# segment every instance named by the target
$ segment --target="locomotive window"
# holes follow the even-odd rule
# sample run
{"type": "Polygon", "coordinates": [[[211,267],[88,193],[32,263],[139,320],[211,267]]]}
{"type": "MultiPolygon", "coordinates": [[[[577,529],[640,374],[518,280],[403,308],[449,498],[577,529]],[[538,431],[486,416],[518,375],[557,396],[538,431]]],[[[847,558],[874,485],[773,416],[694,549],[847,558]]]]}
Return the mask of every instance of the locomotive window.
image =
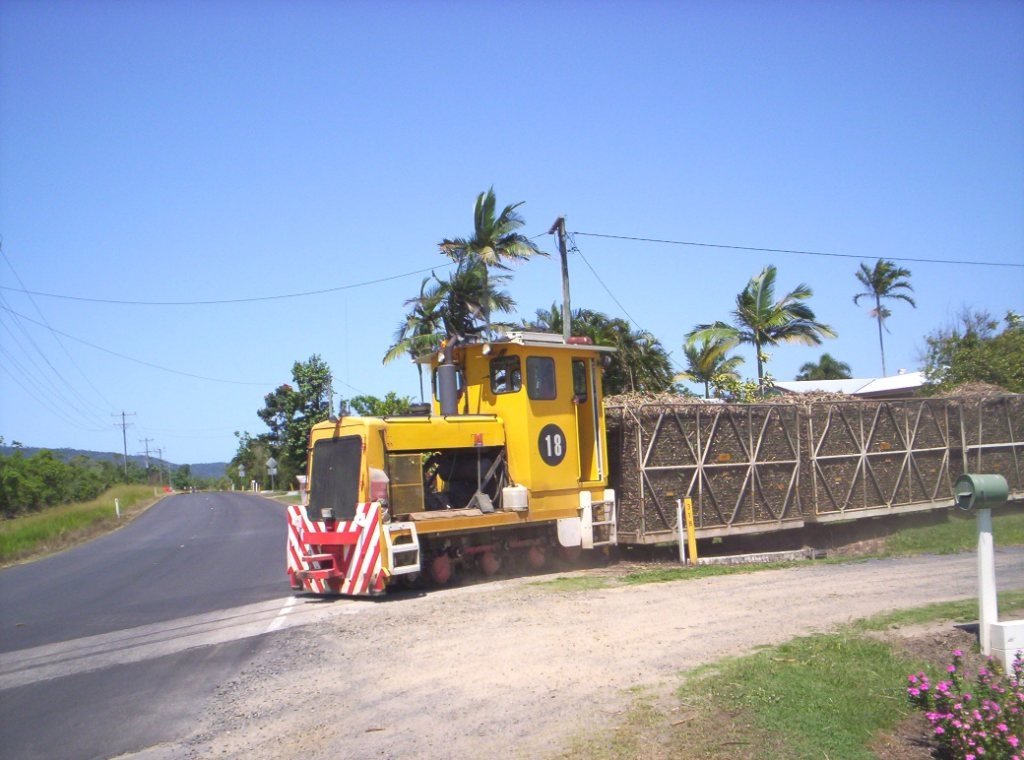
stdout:
{"type": "Polygon", "coordinates": [[[588,389],[586,363],[584,360],[572,360],[574,402],[579,403],[586,403],[588,389]]]}
{"type": "Polygon", "coordinates": [[[555,364],[553,357],[527,357],[526,363],[527,373],[528,395],[531,400],[552,400],[556,398],[555,364]]]}
{"type": "Polygon", "coordinates": [[[321,440],[315,443],[313,450],[312,480],[310,490],[310,498],[307,514],[311,520],[318,521],[322,519],[322,510],[330,507],[336,520],[350,520],[354,518],[359,486],[362,461],[362,439],[358,436],[347,436],[342,438],[321,440]]]}
{"type": "Polygon", "coordinates": [[[493,359],[490,363],[490,373],[491,391],[495,394],[502,394],[516,392],[521,389],[522,379],[520,360],[518,356],[506,356],[493,359]]]}

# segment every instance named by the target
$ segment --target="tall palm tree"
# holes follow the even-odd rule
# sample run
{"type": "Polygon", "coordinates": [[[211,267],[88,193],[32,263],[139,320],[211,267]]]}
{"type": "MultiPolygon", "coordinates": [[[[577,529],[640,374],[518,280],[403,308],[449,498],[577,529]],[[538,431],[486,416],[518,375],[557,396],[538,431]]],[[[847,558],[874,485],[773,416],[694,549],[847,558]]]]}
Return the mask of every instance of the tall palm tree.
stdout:
{"type": "MultiPolygon", "coordinates": [[[[524,220],[516,211],[523,202],[507,205],[496,215],[496,198],[492,186],[488,191],[479,193],[474,208],[474,230],[471,238],[444,239],[439,244],[440,251],[457,264],[461,275],[468,278],[481,277],[483,291],[489,290],[488,283],[490,269],[509,270],[512,263],[525,261],[535,256],[548,256],[528,238],[517,231],[524,225],[524,220]]],[[[491,299],[484,298],[480,305],[486,333],[490,332],[491,299]]]]}
{"type": "Polygon", "coordinates": [[[903,291],[914,291],[907,278],[912,274],[908,269],[897,267],[893,261],[878,258],[873,268],[862,262],[859,270],[854,274],[866,290],[854,296],[853,300],[856,305],[863,298],[871,298],[876,306],[870,313],[877,321],[883,376],[887,376],[883,337],[883,323],[892,314],[882,303],[883,299],[904,300],[916,309],[916,304],[913,298],[903,291]]]}
{"type": "MultiPolygon", "coordinates": [[[[445,337],[442,327],[443,322],[441,310],[442,293],[438,287],[428,288],[431,278],[424,278],[421,284],[419,297],[407,300],[405,305],[411,307],[409,311],[394,333],[394,342],[385,355],[382,363],[387,364],[403,355],[408,354],[414,362],[420,356],[435,349],[445,337]]],[[[419,377],[420,397],[421,404],[424,400],[422,364],[416,362],[419,377]]]]}
{"type": "Polygon", "coordinates": [[[705,398],[710,398],[710,386],[713,382],[726,378],[740,379],[736,369],[745,361],[741,356],[729,356],[728,352],[735,347],[736,342],[724,339],[715,339],[705,338],[697,344],[685,343],[683,347],[688,369],[674,377],[676,381],[684,380],[704,384],[705,398]]]}
{"type": "Polygon", "coordinates": [[[829,353],[823,353],[818,362],[808,362],[802,365],[798,374],[795,379],[799,381],[827,380],[838,379],[851,379],[851,369],[849,365],[834,358],[829,353]]]}
{"type": "Polygon", "coordinates": [[[837,335],[831,327],[816,320],[813,310],[805,302],[814,294],[807,285],[801,284],[776,301],[774,295],[777,271],[774,265],[768,265],[759,274],[752,278],[736,298],[736,307],[732,313],[734,325],[721,322],[699,325],[689,334],[688,343],[695,344],[704,340],[729,340],[754,346],[757,362],[758,384],[764,391],[764,348],[782,343],[798,343],[806,345],[819,345],[823,338],[833,338],[837,335]]]}

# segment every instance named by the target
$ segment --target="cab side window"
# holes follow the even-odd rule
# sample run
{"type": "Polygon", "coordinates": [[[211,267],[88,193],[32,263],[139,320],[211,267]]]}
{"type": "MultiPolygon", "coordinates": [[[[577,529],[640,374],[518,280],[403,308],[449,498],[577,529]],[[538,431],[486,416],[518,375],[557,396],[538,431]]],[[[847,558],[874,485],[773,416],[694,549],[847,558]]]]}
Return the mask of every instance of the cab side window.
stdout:
{"type": "Polygon", "coordinates": [[[516,392],[520,390],[522,385],[522,374],[519,356],[506,356],[493,359],[490,363],[490,378],[491,390],[495,395],[516,392]]]}
{"type": "Polygon", "coordinates": [[[586,403],[588,390],[586,361],[574,359],[572,362],[574,402],[582,404],[586,403]]]}
{"type": "Polygon", "coordinates": [[[552,400],[556,398],[555,364],[553,357],[527,357],[526,363],[527,375],[528,397],[533,400],[552,400]]]}

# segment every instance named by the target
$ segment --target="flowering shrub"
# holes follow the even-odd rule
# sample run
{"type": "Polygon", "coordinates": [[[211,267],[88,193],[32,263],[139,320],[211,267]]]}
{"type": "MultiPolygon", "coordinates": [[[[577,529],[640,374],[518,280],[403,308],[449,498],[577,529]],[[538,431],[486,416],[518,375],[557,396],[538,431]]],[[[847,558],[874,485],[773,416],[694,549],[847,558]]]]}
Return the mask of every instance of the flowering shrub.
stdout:
{"type": "Polygon", "coordinates": [[[985,758],[1024,760],[1024,748],[1020,745],[1024,730],[1024,662],[1019,652],[1010,674],[1004,674],[999,663],[988,657],[987,666],[979,667],[977,677],[973,684],[967,682],[962,672],[963,651],[954,650],[952,664],[946,668],[950,678],[933,684],[924,673],[908,676],[908,694],[910,702],[924,711],[940,746],[950,757],[959,760],[978,760],[985,758]]]}

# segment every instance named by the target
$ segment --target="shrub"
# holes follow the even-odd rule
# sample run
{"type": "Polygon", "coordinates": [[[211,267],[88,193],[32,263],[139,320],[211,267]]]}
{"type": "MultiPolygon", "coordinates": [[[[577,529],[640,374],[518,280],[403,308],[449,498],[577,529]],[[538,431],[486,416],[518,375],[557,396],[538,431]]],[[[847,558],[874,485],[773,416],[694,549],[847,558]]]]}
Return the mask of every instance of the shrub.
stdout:
{"type": "Polygon", "coordinates": [[[980,668],[973,684],[967,682],[963,673],[963,652],[954,650],[952,663],[947,669],[950,678],[933,684],[925,673],[909,674],[907,692],[911,703],[923,710],[946,757],[962,760],[980,760],[984,758],[1009,758],[1016,760],[1024,758],[1021,737],[1024,733],[1024,663],[1019,653],[1010,674],[1003,673],[1001,666],[991,658],[980,668]]]}

